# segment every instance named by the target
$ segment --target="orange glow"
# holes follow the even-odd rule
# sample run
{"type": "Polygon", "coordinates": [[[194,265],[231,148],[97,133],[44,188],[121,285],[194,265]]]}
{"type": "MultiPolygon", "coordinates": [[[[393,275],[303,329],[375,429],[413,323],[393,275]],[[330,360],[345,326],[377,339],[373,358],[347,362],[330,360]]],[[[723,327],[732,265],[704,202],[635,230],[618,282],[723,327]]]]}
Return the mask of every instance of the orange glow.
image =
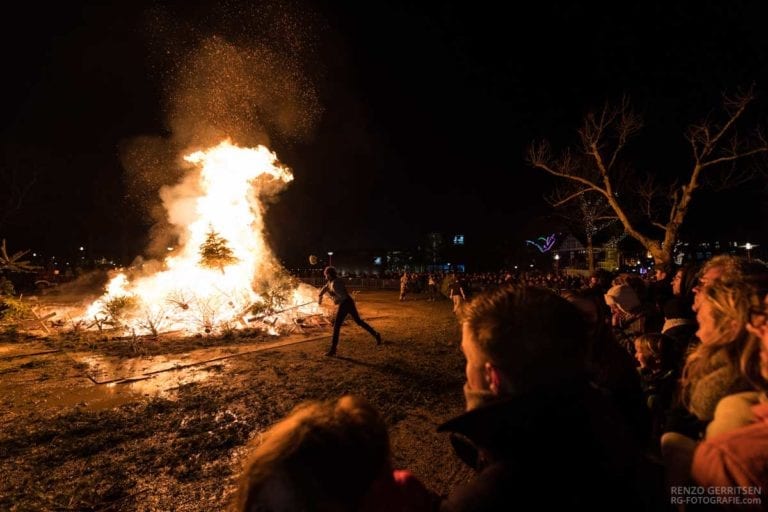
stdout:
{"type": "MultiPolygon", "coordinates": [[[[226,140],[214,147],[184,156],[185,160],[196,166],[174,187],[164,187],[160,192],[170,223],[179,229],[179,244],[169,252],[160,271],[130,280],[126,274],[121,273],[111,280],[104,295],[88,307],[84,320],[89,323],[110,320],[109,310],[116,304],[130,305],[120,309],[120,324],[126,331],[144,334],[153,331],[181,330],[187,333],[214,332],[243,327],[251,305],[262,299],[254,290],[255,281],[268,282],[287,275],[285,271],[276,261],[264,238],[264,206],[259,197],[269,190],[274,191],[293,180],[291,172],[277,161],[276,155],[265,147],[241,148],[226,140]],[[215,232],[231,253],[231,260],[215,268],[201,264],[201,249],[211,231],[215,232]]],[[[303,286],[295,289],[285,308],[313,301],[316,294],[313,288],[303,286]]],[[[293,312],[315,313],[318,305],[314,304],[293,312]]]]}

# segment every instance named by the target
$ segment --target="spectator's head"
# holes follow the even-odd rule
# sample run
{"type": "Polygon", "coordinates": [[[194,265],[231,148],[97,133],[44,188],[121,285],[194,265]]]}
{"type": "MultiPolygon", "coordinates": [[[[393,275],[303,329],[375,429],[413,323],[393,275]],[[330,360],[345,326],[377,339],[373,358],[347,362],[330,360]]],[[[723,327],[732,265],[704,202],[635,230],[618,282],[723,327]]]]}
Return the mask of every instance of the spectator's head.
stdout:
{"type": "Polygon", "coordinates": [[[335,268],[336,267],[329,266],[324,269],[324,274],[327,279],[335,279],[337,276],[337,272],[335,268]]]}
{"type": "Polygon", "coordinates": [[[613,310],[617,309],[622,313],[628,315],[633,313],[641,306],[641,302],[634,288],[628,284],[619,284],[611,287],[604,296],[606,304],[613,310]]]}
{"type": "Polygon", "coordinates": [[[682,288],[683,280],[685,272],[684,268],[679,268],[675,273],[671,281],[671,287],[673,295],[678,296],[682,294],[682,288]]]}
{"type": "Polygon", "coordinates": [[[699,271],[695,264],[689,263],[677,269],[671,282],[673,295],[686,298],[693,295],[693,291],[697,284],[699,271]]]}
{"type": "MultiPolygon", "coordinates": [[[[754,290],[741,281],[734,281],[718,278],[698,292],[697,299],[699,306],[697,310],[698,329],[696,334],[701,343],[688,355],[683,372],[682,387],[684,400],[690,409],[693,405],[690,401],[692,391],[699,381],[708,375],[716,368],[728,369],[734,374],[738,374],[741,360],[751,337],[746,328],[749,315],[750,297],[754,290]]],[[[701,418],[707,417],[710,412],[691,410],[701,418]]]]}
{"type": "Polygon", "coordinates": [[[698,277],[698,283],[694,286],[693,291],[697,296],[694,305],[694,309],[699,309],[699,296],[703,290],[718,280],[722,280],[738,282],[743,282],[755,288],[764,288],[768,279],[768,266],[758,260],[750,260],[737,256],[726,254],[713,257],[703,265],[698,277]]]}
{"type": "Polygon", "coordinates": [[[232,510],[240,512],[285,512],[302,510],[324,512],[349,512],[362,510],[361,504],[369,499],[372,489],[381,485],[382,479],[392,479],[387,429],[375,409],[361,399],[346,395],[337,401],[311,402],[298,406],[284,419],[272,426],[257,443],[250,455],[240,480],[232,510]]]}
{"type": "Polygon", "coordinates": [[[585,374],[588,345],[585,323],[575,306],[551,291],[534,287],[510,285],[479,294],[462,308],[458,315],[462,326],[462,348],[466,357],[466,390],[469,410],[480,404],[471,401],[472,393],[482,393],[498,397],[521,394],[560,387],[585,374]]]}
{"type": "Polygon", "coordinates": [[[726,254],[716,256],[705,262],[700,271],[697,284],[693,289],[694,293],[698,293],[716,280],[724,276],[731,277],[738,273],[738,269],[742,262],[741,257],[726,254]]]}
{"type": "Polygon", "coordinates": [[[750,342],[744,352],[741,363],[742,370],[752,384],[763,391],[768,392],[768,292],[761,290],[751,296],[748,324],[747,328],[754,337],[750,342]]]}
{"type": "Polygon", "coordinates": [[[603,269],[599,269],[590,275],[589,282],[589,286],[595,288],[606,290],[611,286],[612,277],[611,273],[603,269]]]}
{"type": "Polygon", "coordinates": [[[748,316],[750,296],[750,289],[739,282],[717,279],[699,291],[699,305],[696,316],[699,328],[696,334],[703,345],[726,345],[745,335],[748,316]]]}
{"type": "Polygon", "coordinates": [[[674,264],[669,263],[665,265],[661,263],[655,267],[654,275],[655,281],[660,282],[666,281],[670,281],[674,275],[676,270],[674,264]]]}
{"type": "Polygon", "coordinates": [[[635,351],[635,357],[639,364],[640,369],[646,369],[654,371],[671,368],[674,363],[672,351],[673,349],[673,340],[667,336],[659,333],[648,333],[636,337],[634,341],[635,351]]]}

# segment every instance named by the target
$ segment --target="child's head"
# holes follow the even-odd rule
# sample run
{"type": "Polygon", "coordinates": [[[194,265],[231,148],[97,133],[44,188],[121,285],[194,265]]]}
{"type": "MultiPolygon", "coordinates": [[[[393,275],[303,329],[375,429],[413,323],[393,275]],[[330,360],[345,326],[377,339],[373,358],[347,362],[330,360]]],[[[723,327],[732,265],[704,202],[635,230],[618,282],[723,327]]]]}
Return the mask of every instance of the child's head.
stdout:
{"type": "Polygon", "coordinates": [[[653,333],[651,334],[644,334],[637,337],[634,342],[635,348],[635,357],[638,362],[641,369],[659,370],[671,365],[670,355],[672,339],[660,333],[653,333]]]}
{"type": "Polygon", "coordinates": [[[256,445],[249,457],[240,481],[232,510],[247,512],[267,510],[275,512],[299,510],[331,511],[337,512],[358,510],[362,501],[382,476],[391,478],[389,443],[386,427],[376,410],[360,398],[346,396],[336,401],[310,402],[298,406],[284,419],[272,426],[256,445]]]}

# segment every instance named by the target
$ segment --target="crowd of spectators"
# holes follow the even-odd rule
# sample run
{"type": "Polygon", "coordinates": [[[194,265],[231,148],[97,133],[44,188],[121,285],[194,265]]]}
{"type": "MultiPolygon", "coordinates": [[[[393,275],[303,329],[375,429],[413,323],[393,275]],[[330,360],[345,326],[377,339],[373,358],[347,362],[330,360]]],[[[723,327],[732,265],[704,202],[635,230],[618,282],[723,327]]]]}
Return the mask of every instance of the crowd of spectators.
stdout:
{"type": "Polygon", "coordinates": [[[703,505],[708,509],[768,510],[768,266],[759,261],[722,254],[699,266],[659,269],[653,276],[598,273],[585,278],[564,273],[508,272],[469,274],[416,273],[400,275],[402,307],[407,307],[408,293],[433,295],[435,286],[444,296],[461,297],[453,306],[462,330],[462,349],[466,359],[465,413],[438,427],[449,435],[455,453],[476,471],[474,478],[442,496],[428,490],[412,472],[393,469],[386,432],[377,413],[357,396],[315,405],[315,416],[302,407],[264,436],[283,451],[256,447],[242,481],[235,510],[290,510],[279,503],[313,503],[307,510],[329,511],[416,510],[462,511],[509,510],[520,504],[523,496],[547,496],[546,507],[599,510],[694,510],[703,505]],[[376,457],[363,464],[354,457],[374,449],[376,457]],[[348,471],[357,463],[362,472],[348,471]]]}

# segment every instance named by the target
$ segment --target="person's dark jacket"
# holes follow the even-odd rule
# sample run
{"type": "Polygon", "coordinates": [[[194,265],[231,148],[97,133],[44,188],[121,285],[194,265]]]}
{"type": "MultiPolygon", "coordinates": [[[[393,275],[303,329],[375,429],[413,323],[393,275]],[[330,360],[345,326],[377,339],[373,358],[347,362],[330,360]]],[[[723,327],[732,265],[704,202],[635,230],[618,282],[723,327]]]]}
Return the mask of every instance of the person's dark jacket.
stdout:
{"type": "Polygon", "coordinates": [[[651,489],[640,489],[641,450],[626,423],[609,402],[586,382],[577,382],[560,391],[511,398],[467,412],[441,425],[438,430],[451,432],[451,440],[458,455],[478,472],[473,480],[453,490],[441,504],[441,512],[519,510],[526,502],[534,509],[576,510],[635,510],[646,509],[653,493],[651,489]]]}

